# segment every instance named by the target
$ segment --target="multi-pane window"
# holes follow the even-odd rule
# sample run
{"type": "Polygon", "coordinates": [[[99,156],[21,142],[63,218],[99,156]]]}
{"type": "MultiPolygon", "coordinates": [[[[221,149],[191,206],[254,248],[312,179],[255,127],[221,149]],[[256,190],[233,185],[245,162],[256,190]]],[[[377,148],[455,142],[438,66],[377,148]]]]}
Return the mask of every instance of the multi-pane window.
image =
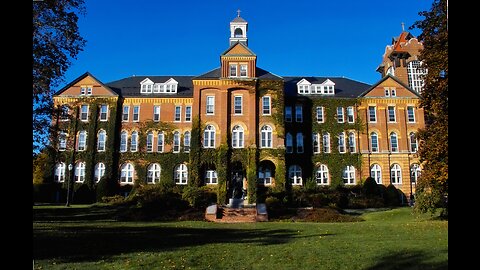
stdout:
{"type": "Polygon", "coordinates": [[[388,106],[388,121],[391,122],[396,122],[395,107],[396,106],[388,106]]]}
{"type": "Polygon", "coordinates": [[[381,167],[377,164],[373,164],[370,171],[370,176],[374,179],[377,184],[382,184],[381,175],[381,167]]]}
{"type": "Polygon", "coordinates": [[[351,185],[355,184],[355,168],[352,166],[348,166],[344,168],[342,175],[343,181],[345,185],[351,185]]]}
{"type": "Polygon", "coordinates": [[[390,138],[391,152],[398,152],[399,148],[398,150],[398,137],[396,133],[394,132],[393,131],[390,135],[390,138]]]}
{"type": "Polygon", "coordinates": [[[232,134],[232,147],[235,148],[244,148],[244,130],[242,126],[237,125],[233,127],[232,134]]]}
{"type": "Polygon", "coordinates": [[[85,162],[78,162],[75,167],[75,171],[74,175],[75,179],[75,182],[84,182],[85,178],[85,162]]]}
{"type": "Polygon", "coordinates": [[[273,182],[271,180],[272,174],[270,168],[264,166],[260,166],[258,172],[258,178],[259,184],[268,185],[269,185],[273,182]]]}
{"type": "Polygon", "coordinates": [[[230,64],[229,67],[229,76],[232,77],[237,77],[237,65],[235,64],[230,64]]]}
{"type": "Polygon", "coordinates": [[[325,132],[322,137],[323,152],[326,153],[330,153],[330,134],[326,132],[325,132]]]}
{"type": "Polygon", "coordinates": [[[147,133],[146,146],[146,151],[149,152],[153,152],[153,147],[154,135],[152,131],[150,131],[147,133]]]}
{"type": "Polygon", "coordinates": [[[161,168],[159,164],[157,163],[153,163],[149,165],[147,169],[147,184],[152,184],[160,182],[161,168]]]}
{"type": "Polygon", "coordinates": [[[80,91],[80,95],[85,95],[86,93],[86,87],[81,87],[80,91]]]}
{"type": "Polygon", "coordinates": [[[153,121],[157,122],[160,121],[160,111],[161,107],[157,105],[155,107],[154,105],[153,112],[153,121]]]}
{"type": "Polygon", "coordinates": [[[292,153],[293,151],[293,138],[291,134],[289,133],[287,133],[286,136],[286,153],[292,153]]]}
{"type": "Polygon", "coordinates": [[[128,137],[128,133],[126,131],[122,131],[121,133],[120,142],[120,152],[126,152],[128,147],[128,143],[127,141],[128,137]]]}
{"type": "Polygon", "coordinates": [[[215,101],[215,97],[213,96],[207,96],[206,103],[206,114],[209,115],[213,115],[214,113],[215,106],[214,106],[215,101]]]}
{"type": "Polygon", "coordinates": [[[327,166],[323,164],[321,164],[317,169],[315,175],[315,177],[317,185],[328,185],[328,182],[329,174],[327,166]]]}
{"type": "Polygon", "coordinates": [[[133,131],[131,135],[131,140],[130,151],[132,152],[136,152],[138,149],[138,133],[137,131],[133,131]]]}
{"type": "Polygon", "coordinates": [[[134,167],[131,163],[127,163],[122,165],[121,169],[120,182],[123,183],[130,184],[128,183],[133,183],[134,167]]]}
{"type": "Polygon", "coordinates": [[[354,123],[355,119],[354,118],[354,107],[350,106],[348,107],[347,108],[347,117],[348,123],[354,123]]]}
{"type": "Polygon", "coordinates": [[[424,85],[424,81],[422,77],[422,76],[426,74],[426,69],[422,67],[421,66],[421,62],[417,60],[413,60],[415,61],[410,61],[407,66],[408,79],[410,88],[419,93],[421,93],[424,85]]]}
{"type": "Polygon", "coordinates": [[[104,104],[102,104],[100,108],[100,121],[107,121],[108,119],[108,105],[104,104]]]}
{"type": "Polygon", "coordinates": [[[376,122],[376,107],[374,106],[370,106],[368,107],[369,115],[369,122],[376,122]]]}
{"type": "Polygon", "coordinates": [[[414,107],[412,106],[407,106],[407,118],[409,123],[415,123],[415,118],[414,107]]]}
{"type": "Polygon", "coordinates": [[[180,164],[176,166],[174,175],[175,183],[181,185],[186,185],[188,181],[188,173],[187,166],[184,164],[180,164]]]}
{"type": "Polygon", "coordinates": [[[297,153],[302,153],[304,152],[303,135],[302,133],[297,133],[296,137],[296,141],[297,153]]]}
{"type": "Polygon", "coordinates": [[[390,97],[390,90],[388,89],[383,90],[385,91],[385,97],[390,97]]]}
{"type": "Polygon", "coordinates": [[[291,165],[289,168],[289,170],[288,175],[292,185],[302,185],[302,171],[300,166],[296,165],[291,165]]]}
{"type": "Polygon", "coordinates": [[[215,148],[215,139],[216,131],[214,126],[210,125],[209,125],[205,128],[204,133],[203,147],[206,148],[215,148]]]}
{"type": "Polygon", "coordinates": [[[185,121],[187,122],[191,122],[192,112],[192,106],[186,106],[185,109],[185,121]]]}
{"type": "Polygon", "coordinates": [[[416,136],[417,135],[413,132],[412,131],[409,135],[410,146],[410,150],[413,154],[414,153],[418,151],[418,144],[416,136]]]}
{"type": "Polygon", "coordinates": [[[392,164],[394,165],[391,168],[391,172],[390,177],[391,175],[391,183],[394,184],[400,184],[402,183],[401,174],[401,170],[400,165],[396,164],[392,164]]]}
{"type": "Polygon", "coordinates": [[[157,152],[161,152],[160,153],[164,152],[164,133],[162,132],[158,132],[157,145],[157,152]]]}
{"type": "Polygon", "coordinates": [[[378,141],[378,137],[377,133],[373,132],[370,135],[371,151],[372,152],[379,152],[378,141]]]}
{"type": "Polygon", "coordinates": [[[262,98],[262,111],[263,115],[271,115],[271,101],[270,96],[265,96],[263,97],[262,98]]]}
{"type": "Polygon", "coordinates": [[[342,107],[337,107],[337,122],[340,123],[344,123],[344,108],[342,107]]]}
{"type": "Polygon", "coordinates": [[[66,150],[67,140],[67,134],[63,131],[59,133],[58,140],[58,150],[60,151],[64,151],[66,150]]]}
{"type": "Polygon", "coordinates": [[[105,173],[105,164],[101,162],[95,165],[94,178],[96,183],[98,183],[104,175],[105,173]]]}
{"type": "Polygon", "coordinates": [[[320,153],[320,135],[317,133],[313,133],[312,135],[313,149],[313,153],[320,153]]]}
{"type": "Polygon", "coordinates": [[[242,113],[242,96],[234,96],[234,114],[238,115],[242,115],[243,111],[242,113]]]}
{"type": "Polygon", "coordinates": [[[84,121],[88,121],[88,117],[89,107],[88,105],[81,105],[81,107],[80,120],[84,121]]]}
{"type": "Polygon", "coordinates": [[[184,133],[184,152],[190,152],[190,142],[191,136],[189,131],[188,131],[184,133]]]}
{"type": "Polygon", "coordinates": [[[218,178],[216,170],[206,170],[205,175],[205,184],[217,184],[217,180],[218,178]]]}
{"type": "Polygon", "coordinates": [[[295,116],[296,122],[303,122],[303,118],[302,107],[301,105],[296,105],[295,108],[295,116]]]}
{"type": "Polygon", "coordinates": [[[181,120],[181,106],[175,106],[175,110],[174,121],[176,122],[180,122],[181,120]]]}
{"type": "Polygon", "coordinates": [[[391,89],[391,97],[396,97],[396,90],[395,89],[391,89]]]}
{"type": "Polygon", "coordinates": [[[247,65],[243,64],[241,65],[240,66],[240,77],[247,77],[247,65]]]}
{"type": "Polygon", "coordinates": [[[54,178],[56,182],[64,182],[65,180],[65,170],[66,168],[65,163],[61,162],[63,163],[57,163],[55,167],[55,171],[54,176],[56,178],[54,178]]]}
{"type": "Polygon", "coordinates": [[[266,125],[261,128],[261,148],[272,148],[272,129],[270,126],[266,125]]]}
{"type": "Polygon", "coordinates": [[[338,149],[339,153],[344,153],[346,152],[345,143],[345,133],[341,132],[343,133],[339,133],[338,138],[338,149]]]}
{"type": "Polygon", "coordinates": [[[92,95],[92,89],[93,91],[92,87],[87,87],[87,95],[92,95]]]}
{"type": "Polygon", "coordinates": [[[316,107],[316,119],[318,123],[323,123],[324,121],[324,107],[316,107]]]}
{"type": "Polygon", "coordinates": [[[420,164],[412,164],[410,169],[411,177],[411,182],[416,183],[417,183],[419,176],[420,178],[421,173],[421,169],[419,165],[420,164]]]}
{"type": "Polygon", "coordinates": [[[62,105],[60,109],[59,116],[59,120],[62,121],[68,121],[69,119],[69,107],[66,105],[62,105]]]}
{"type": "Polygon", "coordinates": [[[176,153],[180,152],[180,133],[177,131],[175,131],[173,135],[173,152],[176,153]]]}
{"type": "Polygon", "coordinates": [[[98,134],[97,145],[97,151],[102,152],[100,151],[105,151],[106,139],[106,131],[104,130],[100,130],[98,134]]]}
{"type": "Polygon", "coordinates": [[[292,107],[290,106],[286,106],[285,109],[285,122],[291,122],[292,120],[292,107]]]}
{"type": "Polygon", "coordinates": [[[349,152],[351,153],[355,153],[356,151],[355,134],[354,132],[350,132],[348,135],[348,142],[349,152]]]}
{"type": "Polygon", "coordinates": [[[129,120],[129,106],[123,106],[122,113],[122,121],[124,122],[128,122],[129,120]]]}
{"type": "Polygon", "coordinates": [[[78,139],[78,146],[77,150],[79,151],[83,151],[86,150],[86,146],[87,132],[83,130],[79,132],[78,139]]]}

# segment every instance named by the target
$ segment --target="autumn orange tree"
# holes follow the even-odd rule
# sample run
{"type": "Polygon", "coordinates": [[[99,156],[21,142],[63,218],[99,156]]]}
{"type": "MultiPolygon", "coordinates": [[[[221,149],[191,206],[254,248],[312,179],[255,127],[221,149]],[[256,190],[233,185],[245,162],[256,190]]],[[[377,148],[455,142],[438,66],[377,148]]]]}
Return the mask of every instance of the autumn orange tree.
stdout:
{"type": "Polygon", "coordinates": [[[426,128],[419,131],[420,144],[419,151],[420,161],[423,165],[423,169],[417,185],[416,194],[415,210],[422,213],[429,212],[433,214],[441,208],[441,215],[448,216],[448,53],[447,0],[434,0],[430,11],[423,11],[418,14],[424,16],[424,20],[415,22],[411,28],[417,28],[423,30],[418,38],[425,45],[419,57],[427,71],[424,79],[425,83],[422,92],[422,99],[420,105],[424,108],[426,128]]]}

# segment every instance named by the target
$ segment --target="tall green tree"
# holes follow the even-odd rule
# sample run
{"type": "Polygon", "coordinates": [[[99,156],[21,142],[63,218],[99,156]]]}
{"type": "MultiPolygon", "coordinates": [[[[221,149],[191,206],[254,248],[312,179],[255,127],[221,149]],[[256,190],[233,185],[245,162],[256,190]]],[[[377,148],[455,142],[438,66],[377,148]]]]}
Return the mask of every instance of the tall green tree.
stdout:
{"type": "Polygon", "coordinates": [[[37,152],[47,144],[51,117],[54,108],[52,98],[53,92],[52,88],[58,86],[63,80],[63,76],[71,64],[71,60],[76,58],[79,52],[83,50],[86,42],[80,35],[77,23],[79,15],[85,15],[84,0],[44,0],[42,1],[33,1],[33,147],[34,153],[37,152]]]}
{"type": "Polygon", "coordinates": [[[411,28],[417,28],[422,30],[419,40],[423,42],[424,47],[419,57],[427,69],[427,74],[424,78],[425,82],[420,106],[424,107],[426,128],[419,131],[420,146],[419,151],[420,161],[423,165],[422,173],[417,184],[415,209],[420,212],[428,212],[435,213],[437,209],[442,209],[441,215],[448,216],[448,73],[448,43],[447,12],[447,0],[434,0],[430,11],[423,11],[418,14],[424,16],[424,20],[415,22],[411,28]]]}

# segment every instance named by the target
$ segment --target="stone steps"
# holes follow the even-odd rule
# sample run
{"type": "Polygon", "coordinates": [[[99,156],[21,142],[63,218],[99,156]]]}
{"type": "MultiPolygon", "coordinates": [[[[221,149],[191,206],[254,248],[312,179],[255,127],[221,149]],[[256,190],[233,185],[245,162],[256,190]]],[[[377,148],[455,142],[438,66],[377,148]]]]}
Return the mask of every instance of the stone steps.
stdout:
{"type": "Polygon", "coordinates": [[[247,223],[261,221],[267,221],[268,219],[266,214],[259,215],[257,211],[257,207],[255,206],[234,208],[226,206],[220,206],[214,205],[207,208],[205,215],[205,219],[209,221],[217,222],[222,223],[247,223]]]}

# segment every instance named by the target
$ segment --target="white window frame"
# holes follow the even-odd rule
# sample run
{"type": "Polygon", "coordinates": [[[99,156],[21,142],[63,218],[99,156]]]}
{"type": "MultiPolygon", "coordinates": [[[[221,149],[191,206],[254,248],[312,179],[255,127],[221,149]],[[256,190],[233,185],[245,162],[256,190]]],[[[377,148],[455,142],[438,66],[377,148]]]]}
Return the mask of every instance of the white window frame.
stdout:
{"type": "Polygon", "coordinates": [[[378,133],[374,132],[371,132],[370,135],[370,142],[371,152],[374,153],[378,153],[379,151],[379,142],[378,133]],[[376,146],[374,144],[375,142],[376,146]],[[375,137],[375,141],[374,139],[375,137]]]}
{"type": "Polygon", "coordinates": [[[354,108],[353,106],[349,106],[348,108],[347,106],[347,122],[350,123],[354,123],[355,121],[355,117],[354,108]]]}
{"type": "Polygon", "coordinates": [[[414,132],[410,132],[409,135],[409,140],[410,144],[409,145],[409,149],[411,153],[416,153],[418,150],[418,140],[416,134],[414,132]],[[413,138],[415,140],[412,140],[412,136],[413,138]]]}
{"type": "Polygon", "coordinates": [[[63,131],[60,131],[58,137],[58,150],[61,151],[65,151],[67,147],[67,133],[63,131]]]}
{"type": "Polygon", "coordinates": [[[98,183],[105,174],[105,170],[106,168],[104,163],[100,162],[96,164],[94,170],[94,179],[95,183],[98,183]]]}
{"type": "Polygon", "coordinates": [[[375,123],[377,122],[376,107],[377,106],[368,106],[369,123],[375,123]],[[371,109],[371,108],[373,108],[373,115],[371,109]],[[372,115],[374,119],[373,121],[372,119],[372,115]]]}
{"type": "Polygon", "coordinates": [[[402,184],[402,176],[401,169],[400,165],[395,163],[396,164],[393,164],[390,170],[390,179],[392,184],[397,185],[402,184]]]}
{"type": "Polygon", "coordinates": [[[388,116],[388,122],[391,123],[396,123],[396,110],[395,106],[387,106],[388,116]],[[393,121],[392,119],[393,117],[393,121]]]}
{"type": "Polygon", "coordinates": [[[393,132],[391,132],[390,135],[390,151],[394,153],[398,153],[399,151],[398,137],[397,133],[393,132]]]}
{"type": "Polygon", "coordinates": [[[158,132],[157,137],[157,152],[162,153],[164,152],[164,133],[162,132],[158,132]]]}
{"type": "Polygon", "coordinates": [[[207,125],[204,130],[203,139],[203,148],[215,148],[216,134],[216,128],[212,125],[207,125]]]}
{"type": "Polygon", "coordinates": [[[375,181],[378,184],[382,184],[382,177],[381,166],[378,164],[373,164],[370,169],[370,177],[372,177],[375,181]]]}
{"type": "Polygon", "coordinates": [[[238,69],[237,64],[229,64],[229,77],[238,77],[238,69]],[[234,68],[234,73],[232,73],[233,70],[231,69],[234,68]]]}
{"type": "Polygon", "coordinates": [[[174,114],[174,122],[181,122],[182,107],[181,105],[177,105],[176,107],[175,105],[174,114]]]}
{"type": "Polygon", "coordinates": [[[147,134],[146,143],[146,152],[150,153],[153,152],[154,136],[153,132],[151,131],[150,130],[147,134]]]}
{"type": "Polygon", "coordinates": [[[185,107],[185,120],[183,121],[187,122],[191,122],[192,120],[192,106],[190,105],[186,106],[185,107]]]}
{"type": "Polygon", "coordinates": [[[102,129],[101,131],[100,129],[97,135],[97,152],[104,152],[106,149],[106,142],[107,138],[106,131],[102,129]],[[103,141],[102,138],[102,134],[103,136],[103,141]]]}
{"type": "Polygon", "coordinates": [[[421,174],[421,167],[416,163],[415,163],[411,165],[410,170],[410,174],[411,182],[413,183],[417,183],[419,178],[421,174]]]}
{"type": "Polygon", "coordinates": [[[137,152],[138,150],[138,136],[139,136],[137,131],[133,131],[130,137],[131,141],[130,144],[130,151],[133,152],[137,152]]]}
{"type": "Polygon", "coordinates": [[[354,167],[350,165],[345,167],[342,173],[342,177],[344,185],[355,185],[356,180],[355,179],[355,169],[354,167]]]}
{"type": "Polygon", "coordinates": [[[125,104],[122,108],[122,122],[128,122],[129,120],[129,116],[130,106],[126,105],[125,104]],[[126,115],[126,120],[125,118],[126,115]]]}
{"type": "Polygon", "coordinates": [[[108,116],[109,108],[107,104],[101,104],[100,109],[100,115],[99,120],[102,121],[108,121],[108,116]],[[102,112],[103,108],[107,109],[106,110],[105,112],[102,112]],[[105,115],[105,117],[103,117],[101,116],[105,115]]]}
{"type": "Polygon", "coordinates": [[[85,151],[87,148],[87,135],[88,137],[87,131],[83,130],[80,130],[78,134],[78,140],[77,151],[85,151]],[[82,135],[83,133],[83,137],[82,135]]]}
{"type": "Polygon", "coordinates": [[[133,184],[133,180],[135,172],[134,166],[130,163],[124,163],[121,167],[120,179],[120,183],[123,184],[133,184]]]}
{"type": "Polygon", "coordinates": [[[184,146],[183,150],[185,153],[189,153],[190,151],[191,134],[190,131],[186,131],[184,134],[183,141],[184,139],[184,146]]]}
{"type": "Polygon", "coordinates": [[[339,133],[337,139],[338,137],[338,149],[339,153],[344,154],[342,153],[346,153],[345,138],[345,134],[346,133],[343,132],[339,133]]]}
{"type": "Polygon", "coordinates": [[[159,183],[161,179],[161,168],[160,164],[156,163],[151,163],[147,168],[147,184],[152,184],[159,183]]]}
{"type": "Polygon", "coordinates": [[[426,69],[422,68],[421,65],[422,65],[421,61],[415,60],[411,61],[407,64],[407,70],[408,80],[410,88],[419,93],[421,93],[423,89],[422,89],[424,85],[424,81],[422,78],[423,75],[426,75],[426,69]]]}
{"type": "Polygon", "coordinates": [[[179,153],[181,149],[181,138],[180,133],[179,131],[175,131],[173,134],[173,145],[172,152],[175,153],[179,153]]]}
{"type": "Polygon", "coordinates": [[[140,118],[140,105],[134,105],[133,108],[133,117],[132,121],[135,122],[139,122],[140,118]],[[135,110],[138,109],[137,113],[135,113],[135,110]]]}
{"type": "Polygon", "coordinates": [[[86,87],[84,86],[82,86],[80,90],[80,96],[82,96],[86,95],[86,87]]]}
{"type": "Polygon", "coordinates": [[[268,125],[264,125],[261,129],[261,148],[272,148],[273,146],[273,129],[268,125]]]}
{"type": "Polygon", "coordinates": [[[408,123],[415,123],[415,107],[413,106],[407,106],[407,119],[408,123]],[[411,114],[410,112],[411,110],[411,114]]]}
{"type": "Polygon", "coordinates": [[[216,170],[213,170],[209,169],[211,170],[206,170],[205,173],[204,178],[205,184],[210,185],[216,185],[218,182],[218,175],[216,170]]]}
{"type": "Polygon", "coordinates": [[[396,97],[396,90],[397,89],[393,88],[389,90],[391,90],[391,97],[396,97]]]}
{"type": "Polygon", "coordinates": [[[248,65],[246,64],[241,64],[240,67],[240,77],[248,77],[248,65]],[[244,71],[244,75],[243,73],[244,71]]]}
{"type": "Polygon", "coordinates": [[[348,135],[348,142],[349,152],[352,153],[356,153],[356,136],[354,132],[349,132],[348,135]]]}
{"type": "Polygon", "coordinates": [[[324,164],[320,164],[317,168],[315,172],[315,176],[316,184],[319,185],[329,185],[329,174],[328,167],[325,165],[324,164]]]}
{"type": "Polygon", "coordinates": [[[77,183],[83,183],[85,180],[85,162],[78,162],[75,166],[74,176],[76,184],[77,183]]]}
{"type": "Polygon", "coordinates": [[[175,168],[174,176],[175,184],[180,185],[186,185],[188,182],[188,168],[185,163],[184,165],[182,162],[182,164],[178,164],[175,168]]]}
{"type": "Polygon", "coordinates": [[[271,97],[269,96],[263,96],[262,99],[262,115],[271,115],[271,97]],[[264,105],[266,105],[265,103],[267,100],[267,106],[264,105]]]}
{"type": "Polygon", "coordinates": [[[234,98],[234,115],[243,115],[243,96],[239,95],[235,95],[234,98]],[[237,101],[238,99],[240,103],[238,106],[237,101]]]}
{"type": "Polygon", "coordinates": [[[295,121],[300,123],[303,122],[303,106],[301,105],[295,105],[295,121]]]}
{"type": "Polygon", "coordinates": [[[336,111],[337,115],[337,123],[345,123],[344,107],[337,107],[336,111]]]}
{"type": "Polygon", "coordinates": [[[328,132],[324,132],[322,135],[322,140],[323,152],[325,153],[329,153],[331,152],[330,143],[330,134],[328,132]]]}
{"type": "Polygon", "coordinates": [[[120,152],[127,152],[128,148],[128,133],[127,131],[123,131],[121,132],[120,145],[120,152]]]}
{"type": "Polygon", "coordinates": [[[258,183],[265,186],[268,186],[272,184],[272,173],[271,169],[265,166],[259,166],[258,173],[258,183]]]}
{"type": "Polygon", "coordinates": [[[87,94],[88,96],[92,95],[93,91],[93,87],[92,86],[88,86],[86,87],[87,89],[87,94]]]}
{"type": "Polygon", "coordinates": [[[288,170],[288,176],[290,181],[293,186],[298,185],[302,185],[303,181],[302,169],[299,165],[293,164],[295,165],[291,165],[288,170]]]}
{"type": "Polygon", "coordinates": [[[62,105],[60,108],[59,117],[59,121],[63,122],[68,121],[69,121],[69,112],[70,110],[68,106],[66,105],[62,105]]]}
{"type": "Polygon", "coordinates": [[[159,105],[154,105],[153,110],[153,121],[155,122],[159,122],[161,118],[160,119],[161,115],[161,106],[159,105]]]}
{"type": "Polygon", "coordinates": [[[390,90],[387,88],[384,89],[385,95],[385,97],[390,97],[390,90]]]}
{"type": "Polygon", "coordinates": [[[324,118],[324,107],[322,106],[317,106],[316,109],[316,119],[317,123],[324,123],[325,119],[324,118]]]}
{"type": "Polygon", "coordinates": [[[64,162],[60,162],[55,165],[55,169],[54,176],[55,182],[59,182],[60,183],[65,181],[65,176],[66,166],[64,162]]]}
{"type": "Polygon", "coordinates": [[[320,152],[320,137],[319,133],[313,133],[312,136],[313,152],[315,154],[321,153],[320,152]]]}
{"type": "Polygon", "coordinates": [[[244,130],[242,126],[238,125],[237,125],[233,127],[232,132],[232,148],[244,148],[244,130]]]}
{"type": "Polygon", "coordinates": [[[85,104],[82,104],[81,107],[80,120],[84,122],[87,122],[88,121],[89,113],[89,105],[85,104]],[[86,108],[86,112],[84,112],[84,108],[86,108]]]}
{"type": "Polygon", "coordinates": [[[214,115],[215,113],[215,96],[206,96],[206,115],[214,115]]]}

